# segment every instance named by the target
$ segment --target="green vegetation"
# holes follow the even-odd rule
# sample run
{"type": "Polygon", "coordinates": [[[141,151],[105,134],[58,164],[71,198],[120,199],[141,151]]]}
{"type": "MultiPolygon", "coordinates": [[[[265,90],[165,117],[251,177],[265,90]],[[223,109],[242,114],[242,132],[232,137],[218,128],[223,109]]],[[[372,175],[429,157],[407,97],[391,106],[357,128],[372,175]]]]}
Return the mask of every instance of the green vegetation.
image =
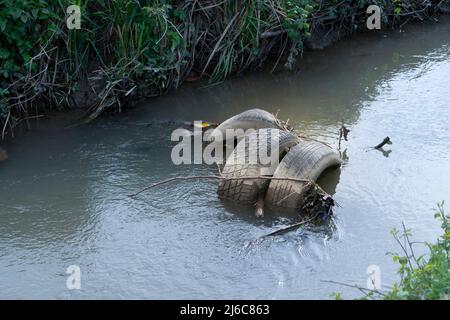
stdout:
{"type": "MultiPolygon", "coordinates": [[[[88,118],[93,119],[106,110],[119,111],[130,102],[138,98],[159,95],[187,80],[195,80],[203,77],[213,82],[222,80],[231,74],[258,67],[269,58],[275,66],[282,62],[292,67],[297,56],[301,55],[305,40],[320,26],[325,26],[328,30],[348,33],[364,26],[367,18],[366,9],[369,1],[335,0],[290,0],[268,1],[259,0],[197,1],[154,0],[61,0],[48,2],[43,0],[0,0],[0,131],[3,138],[19,120],[31,117],[41,107],[67,108],[76,106],[86,108],[88,118]],[[69,30],[66,26],[66,9],[71,3],[81,7],[81,30],[69,30]]],[[[423,18],[433,15],[438,1],[397,0],[393,1],[370,1],[383,7],[383,20],[394,23],[407,18],[423,18]]]]}
{"type": "MultiPolygon", "coordinates": [[[[374,290],[369,290],[356,287],[364,291],[368,291],[362,299],[406,300],[443,299],[447,300],[450,299],[450,258],[449,254],[450,248],[450,215],[445,215],[443,207],[443,202],[437,205],[435,216],[441,223],[442,233],[435,244],[424,243],[428,250],[426,255],[417,256],[414,251],[413,246],[419,243],[411,241],[411,231],[406,229],[404,225],[401,232],[395,229],[391,232],[394,238],[397,242],[402,250],[402,254],[392,253],[393,261],[399,264],[398,273],[400,276],[400,282],[393,285],[389,291],[385,292],[374,290]]],[[[342,299],[341,294],[335,293],[333,298],[342,299]]]]}
{"type": "Polygon", "coordinates": [[[441,222],[442,234],[435,244],[425,243],[429,251],[428,255],[416,256],[413,249],[413,244],[410,239],[411,235],[410,230],[405,229],[400,233],[397,229],[392,231],[393,236],[402,248],[402,254],[393,254],[393,260],[400,265],[398,272],[401,276],[401,280],[399,284],[395,284],[391,290],[383,297],[386,299],[450,299],[450,272],[449,268],[450,234],[450,215],[445,215],[443,207],[443,203],[440,203],[434,216],[441,222]]]}

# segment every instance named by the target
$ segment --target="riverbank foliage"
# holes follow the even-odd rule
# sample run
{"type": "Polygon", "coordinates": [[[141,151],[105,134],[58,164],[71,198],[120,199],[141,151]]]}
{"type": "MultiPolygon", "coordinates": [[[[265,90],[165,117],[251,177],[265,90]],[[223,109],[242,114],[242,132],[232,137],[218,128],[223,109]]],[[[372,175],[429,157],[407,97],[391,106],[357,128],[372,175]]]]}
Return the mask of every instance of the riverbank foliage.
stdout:
{"type": "MultiPolygon", "coordinates": [[[[391,233],[401,249],[401,253],[391,253],[394,262],[398,264],[398,273],[400,277],[400,282],[393,285],[389,291],[369,290],[365,288],[355,287],[366,293],[363,299],[405,300],[450,300],[450,294],[450,215],[444,214],[444,201],[437,206],[435,217],[441,224],[442,234],[434,244],[415,242],[411,240],[411,231],[407,229],[404,225],[402,231],[394,229],[391,233]],[[418,245],[425,245],[428,251],[426,254],[418,256],[415,252],[414,247],[418,245]]],[[[335,294],[335,298],[342,298],[341,294],[335,294]]]]}
{"type": "Polygon", "coordinates": [[[305,42],[311,34],[320,29],[346,34],[365,27],[367,16],[366,9],[369,4],[378,4],[382,9],[383,21],[390,26],[410,18],[424,19],[437,13],[436,6],[443,2],[431,0],[424,1],[406,0],[387,1],[315,0],[229,0],[225,1],[203,0],[193,1],[159,0],[59,0],[50,2],[43,0],[0,0],[0,131],[3,139],[19,121],[33,118],[42,106],[57,108],[86,107],[88,119],[93,119],[106,110],[119,111],[138,98],[160,95],[184,82],[203,78],[213,82],[222,80],[231,74],[258,67],[269,58],[274,67],[283,64],[292,66],[297,56],[301,55],[305,42]],[[67,7],[73,3],[81,7],[81,29],[69,30],[66,25],[67,7]]]}

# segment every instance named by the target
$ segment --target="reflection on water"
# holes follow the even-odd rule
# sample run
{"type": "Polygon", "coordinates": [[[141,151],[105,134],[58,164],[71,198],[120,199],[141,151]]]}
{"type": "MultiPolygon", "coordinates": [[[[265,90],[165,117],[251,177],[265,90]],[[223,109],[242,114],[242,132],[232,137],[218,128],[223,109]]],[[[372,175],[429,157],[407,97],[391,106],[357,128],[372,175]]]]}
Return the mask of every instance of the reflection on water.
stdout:
{"type": "Polygon", "coordinates": [[[321,280],[366,284],[366,267],[372,264],[380,265],[384,287],[396,279],[395,267],[385,253],[397,249],[388,231],[404,222],[413,230],[417,239],[432,241],[438,234],[439,226],[433,219],[431,208],[437,201],[449,199],[450,161],[450,129],[448,125],[450,69],[450,21],[434,25],[410,26],[405,33],[368,34],[355,37],[326,50],[307,54],[297,73],[271,75],[260,72],[200,90],[190,83],[167,96],[151,100],[148,105],[119,116],[104,118],[95,123],[64,130],[65,121],[43,120],[37,129],[25,134],[6,146],[9,158],[0,165],[0,298],[327,298],[332,291],[341,291],[350,297],[359,294],[350,289],[331,285],[321,280]],[[176,176],[214,174],[217,168],[204,165],[174,166],[170,160],[171,147],[170,134],[181,121],[201,119],[219,121],[251,107],[259,107],[275,112],[292,124],[300,134],[337,146],[339,128],[343,123],[351,130],[348,142],[342,142],[341,153],[344,163],[340,170],[328,171],[318,181],[339,203],[332,221],[316,226],[309,226],[248,246],[255,239],[289,223],[287,219],[280,217],[264,220],[252,217],[252,209],[226,206],[217,200],[215,181],[184,181],[157,187],[132,200],[127,194],[153,182],[176,176]],[[66,290],[66,267],[74,264],[81,266],[81,291],[66,290]],[[366,149],[379,143],[388,134],[394,142],[380,151],[366,149]]]}

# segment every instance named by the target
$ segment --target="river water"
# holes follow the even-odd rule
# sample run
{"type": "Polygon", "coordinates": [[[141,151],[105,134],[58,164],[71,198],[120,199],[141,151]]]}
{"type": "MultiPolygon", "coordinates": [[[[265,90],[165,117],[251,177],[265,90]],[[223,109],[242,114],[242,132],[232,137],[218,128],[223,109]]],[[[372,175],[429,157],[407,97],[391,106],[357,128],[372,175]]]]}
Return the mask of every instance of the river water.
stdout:
{"type": "Polygon", "coordinates": [[[434,241],[439,234],[439,223],[433,219],[433,208],[438,201],[450,199],[450,20],[435,24],[407,27],[404,32],[383,32],[354,36],[323,51],[306,53],[297,72],[271,74],[260,72],[236,78],[214,86],[199,88],[197,84],[188,84],[166,96],[151,100],[148,104],[121,115],[103,118],[91,124],[64,129],[68,122],[55,117],[50,120],[40,119],[37,128],[20,136],[5,146],[10,158],[0,164],[0,298],[153,298],[157,299],[180,298],[314,299],[328,298],[332,292],[341,291],[347,299],[361,295],[357,290],[326,281],[366,285],[368,266],[379,268],[383,289],[397,280],[396,266],[387,252],[400,250],[390,234],[392,227],[401,228],[402,222],[413,230],[414,240],[434,241]],[[279,109],[279,117],[289,120],[299,133],[337,145],[337,131],[343,122],[350,130],[349,141],[342,143],[341,150],[345,161],[342,169],[326,173],[319,181],[339,203],[329,224],[310,226],[256,243],[252,242],[260,236],[288,224],[288,220],[281,218],[255,219],[246,208],[227,208],[217,199],[215,181],[187,181],[159,186],[132,200],[125,195],[153,182],[176,176],[217,173],[215,167],[204,165],[173,165],[170,158],[173,145],[169,138],[178,121],[199,120],[220,121],[252,106],[275,112],[279,109]],[[66,269],[73,264],[81,269],[81,290],[68,290],[66,269]],[[368,147],[378,144],[387,135],[394,142],[383,151],[367,151],[368,147]]]}

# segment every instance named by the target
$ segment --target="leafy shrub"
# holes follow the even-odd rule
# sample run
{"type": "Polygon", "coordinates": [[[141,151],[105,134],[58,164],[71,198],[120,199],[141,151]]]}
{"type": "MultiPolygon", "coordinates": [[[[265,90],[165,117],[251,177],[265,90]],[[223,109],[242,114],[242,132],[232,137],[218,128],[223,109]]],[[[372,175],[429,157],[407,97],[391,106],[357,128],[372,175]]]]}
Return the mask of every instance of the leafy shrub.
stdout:
{"type": "Polygon", "coordinates": [[[411,234],[410,230],[404,229],[402,233],[395,229],[392,232],[394,237],[402,248],[403,254],[393,254],[393,260],[400,265],[398,272],[401,278],[400,283],[394,285],[390,291],[386,294],[385,299],[450,299],[450,271],[449,267],[450,235],[450,215],[444,215],[443,202],[437,205],[435,216],[441,223],[441,227],[443,232],[435,244],[425,243],[429,252],[427,256],[424,255],[416,257],[413,248],[413,244],[410,240],[411,234]]]}
{"type": "MultiPolygon", "coordinates": [[[[398,273],[400,276],[400,282],[393,285],[389,291],[372,290],[356,286],[352,286],[361,291],[367,292],[361,299],[407,300],[436,300],[441,299],[446,300],[450,299],[450,262],[449,258],[450,244],[450,215],[444,214],[444,202],[437,204],[435,217],[441,224],[442,234],[434,244],[428,243],[422,243],[428,248],[428,254],[417,256],[414,250],[414,245],[419,243],[411,241],[411,230],[406,229],[404,225],[402,231],[394,229],[390,232],[402,250],[401,254],[395,253],[391,253],[394,262],[398,264],[398,273]]],[[[342,300],[342,294],[333,292],[332,297],[338,300],[342,300]]]]}
{"type": "Polygon", "coordinates": [[[39,61],[31,61],[39,47],[38,41],[43,42],[49,35],[47,27],[52,20],[58,17],[46,0],[2,0],[0,4],[0,41],[1,45],[0,50],[0,118],[7,117],[10,112],[6,99],[11,93],[8,88],[10,84],[18,79],[23,78],[28,71],[35,72],[39,61]]]}
{"type": "MultiPolygon", "coordinates": [[[[208,0],[190,1],[168,0],[62,0],[55,1],[36,0],[0,0],[0,125],[12,124],[16,116],[26,115],[29,110],[39,105],[63,107],[78,104],[73,93],[82,92],[80,88],[84,85],[87,94],[93,95],[96,103],[86,102],[93,99],[77,99],[89,107],[90,118],[94,118],[107,109],[120,111],[123,104],[133,96],[152,96],[161,94],[189,79],[208,78],[211,82],[223,80],[231,74],[259,66],[271,55],[276,55],[275,66],[283,58],[288,66],[293,66],[297,56],[301,55],[304,41],[310,34],[312,27],[324,25],[328,27],[351,32],[365,23],[368,0],[296,0],[262,1],[232,0],[226,1],[208,0]],[[68,30],[65,25],[66,9],[71,4],[79,5],[81,10],[81,30],[68,30]]],[[[400,13],[403,18],[427,16],[438,1],[399,0],[393,1],[377,0],[369,2],[381,6],[384,19],[400,13]]]]}

